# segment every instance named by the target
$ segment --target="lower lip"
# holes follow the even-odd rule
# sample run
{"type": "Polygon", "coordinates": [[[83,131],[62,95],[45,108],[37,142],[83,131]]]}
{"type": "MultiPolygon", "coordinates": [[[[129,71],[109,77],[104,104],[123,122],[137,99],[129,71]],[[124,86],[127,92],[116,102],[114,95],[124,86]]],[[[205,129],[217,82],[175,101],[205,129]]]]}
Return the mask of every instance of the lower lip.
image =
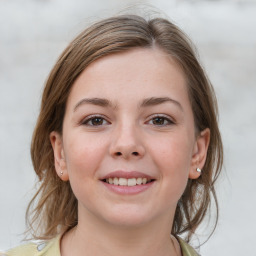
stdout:
{"type": "Polygon", "coordinates": [[[152,187],[155,181],[150,182],[146,184],[131,186],[122,186],[110,184],[102,181],[102,182],[105,186],[106,187],[113,192],[114,192],[121,195],[135,195],[141,193],[145,191],[151,187],[152,187]]]}

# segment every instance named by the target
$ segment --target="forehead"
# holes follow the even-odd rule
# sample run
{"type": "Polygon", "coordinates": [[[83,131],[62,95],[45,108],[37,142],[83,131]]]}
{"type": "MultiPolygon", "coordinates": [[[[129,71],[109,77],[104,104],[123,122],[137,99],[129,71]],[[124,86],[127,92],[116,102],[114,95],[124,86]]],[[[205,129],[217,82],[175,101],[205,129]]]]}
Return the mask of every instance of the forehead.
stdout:
{"type": "Polygon", "coordinates": [[[162,51],[156,48],[138,48],[128,51],[109,55],[99,59],[90,64],[81,74],[74,83],[69,97],[69,101],[75,98],[76,100],[83,95],[94,97],[101,97],[103,93],[105,97],[122,99],[130,96],[134,98],[139,97],[161,96],[165,96],[169,93],[174,94],[182,93],[187,95],[186,80],[184,73],[174,59],[162,51]]]}

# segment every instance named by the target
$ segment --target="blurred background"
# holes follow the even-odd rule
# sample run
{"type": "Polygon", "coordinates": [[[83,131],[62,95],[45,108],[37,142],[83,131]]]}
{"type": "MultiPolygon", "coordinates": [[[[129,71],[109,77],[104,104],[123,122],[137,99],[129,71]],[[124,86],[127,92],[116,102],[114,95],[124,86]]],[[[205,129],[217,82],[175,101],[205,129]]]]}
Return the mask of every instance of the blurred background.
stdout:
{"type": "MultiPolygon", "coordinates": [[[[44,83],[57,58],[71,39],[85,27],[91,21],[117,13],[126,7],[139,3],[154,6],[154,10],[165,14],[186,32],[197,46],[201,61],[214,85],[219,102],[220,118],[220,126],[223,138],[225,153],[225,162],[224,169],[217,186],[220,206],[220,218],[216,231],[209,241],[201,247],[200,252],[203,256],[256,255],[253,245],[254,241],[256,201],[255,185],[256,179],[256,17],[256,2],[252,0],[159,0],[146,1],[90,0],[0,0],[0,165],[0,249],[3,250],[19,244],[23,237],[22,233],[25,229],[25,209],[34,191],[35,178],[30,158],[30,142],[33,129],[39,109],[40,97],[44,83]]],[[[206,222],[198,237],[201,243],[205,241],[208,224],[206,222]]]]}

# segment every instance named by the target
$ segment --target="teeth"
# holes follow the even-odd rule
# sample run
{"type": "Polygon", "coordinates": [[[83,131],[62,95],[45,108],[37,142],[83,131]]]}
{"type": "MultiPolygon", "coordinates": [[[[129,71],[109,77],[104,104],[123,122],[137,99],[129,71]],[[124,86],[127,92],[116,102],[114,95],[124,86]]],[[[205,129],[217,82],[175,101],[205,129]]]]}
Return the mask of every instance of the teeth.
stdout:
{"type": "Polygon", "coordinates": [[[113,183],[115,184],[113,185],[118,185],[119,183],[119,179],[118,178],[114,178],[113,183]]]}
{"type": "Polygon", "coordinates": [[[141,185],[142,183],[142,178],[137,178],[136,183],[138,184],[136,185],[141,185]]]}
{"type": "Polygon", "coordinates": [[[129,181],[127,179],[123,178],[119,178],[119,185],[124,186],[126,186],[128,184],[129,186],[129,181]]]}
{"type": "Polygon", "coordinates": [[[134,178],[130,179],[128,179],[128,186],[135,186],[136,184],[136,179],[134,178]]]}
{"type": "Polygon", "coordinates": [[[107,183],[121,186],[134,186],[138,185],[145,184],[151,181],[146,178],[132,178],[128,179],[124,178],[120,178],[114,177],[116,178],[110,178],[106,179],[106,181],[107,183]]]}

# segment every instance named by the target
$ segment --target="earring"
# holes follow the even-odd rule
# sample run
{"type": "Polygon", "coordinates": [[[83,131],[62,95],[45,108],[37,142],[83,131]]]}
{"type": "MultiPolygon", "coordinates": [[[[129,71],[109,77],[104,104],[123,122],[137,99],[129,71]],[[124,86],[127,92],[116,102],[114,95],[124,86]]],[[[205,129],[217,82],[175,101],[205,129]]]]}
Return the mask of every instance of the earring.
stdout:
{"type": "Polygon", "coordinates": [[[63,171],[60,171],[60,176],[64,175],[63,174],[63,171]]]}
{"type": "Polygon", "coordinates": [[[200,168],[196,168],[196,171],[200,173],[201,173],[201,169],[200,168]]]}

